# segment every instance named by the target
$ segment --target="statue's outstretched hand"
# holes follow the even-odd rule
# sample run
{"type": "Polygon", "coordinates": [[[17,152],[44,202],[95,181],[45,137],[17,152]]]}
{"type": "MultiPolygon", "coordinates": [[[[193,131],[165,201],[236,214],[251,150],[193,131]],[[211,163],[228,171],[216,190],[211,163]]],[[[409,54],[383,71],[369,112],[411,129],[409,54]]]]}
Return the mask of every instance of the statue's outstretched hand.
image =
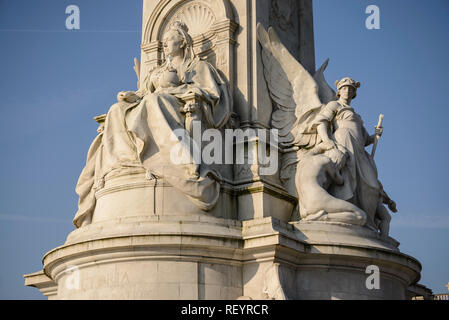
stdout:
{"type": "Polygon", "coordinates": [[[380,137],[382,136],[383,132],[383,127],[375,127],[375,135],[379,136],[380,137]]]}
{"type": "Polygon", "coordinates": [[[117,101],[120,102],[124,102],[133,103],[141,99],[142,98],[135,93],[136,92],[130,91],[122,91],[118,93],[117,97],[117,101]]]}

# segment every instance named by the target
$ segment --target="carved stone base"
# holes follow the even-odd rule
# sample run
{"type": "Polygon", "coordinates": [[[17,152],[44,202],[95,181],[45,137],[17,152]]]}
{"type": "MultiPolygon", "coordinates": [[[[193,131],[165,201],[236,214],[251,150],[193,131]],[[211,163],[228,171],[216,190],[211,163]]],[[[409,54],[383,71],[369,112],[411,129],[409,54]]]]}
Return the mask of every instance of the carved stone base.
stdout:
{"type": "Polygon", "coordinates": [[[97,222],[74,231],[69,235],[65,244],[47,253],[43,260],[45,274],[31,274],[26,276],[27,285],[38,287],[55,299],[235,299],[246,297],[253,299],[407,299],[410,295],[408,288],[419,280],[421,267],[417,260],[398,251],[398,243],[393,239],[381,240],[376,232],[341,224],[317,223],[285,223],[271,217],[247,221],[241,221],[201,216],[143,216],[120,218],[108,221],[97,222]],[[379,268],[380,288],[369,290],[365,284],[369,275],[365,273],[367,265],[375,265],[379,268]]]}
{"type": "Polygon", "coordinates": [[[296,199],[287,193],[280,186],[263,181],[254,181],[249,179],[246,183],[234,184],[230,182],[223,181],[218,202],[213,209],[207,212],[203,211],[190,200],[179,190],[167,183],[162,179],[156,179],[146,174],[144,168],[131,168],[106,177],[103,187],[96,192],[96,206],[92,222],[99,222],[117,218],[139,216],[200,215],[227,219],[246,220],[271,216],[286,222],[290,221],[291,214],[296,203],[296,199]]]}
{"type": "Polygon", "coordinates": [[[126,217],[125,218],[92,224],[74,231],[69,235],[66,244],[48,253],[44,258],[44,271],[57,285],[57,299],[234,299],[240,296],[242,291],[241,266],[234,257],[239,248],[242,227],[236,221],[196,216],[177,217],[173,216],[126,217]],[[73,266],[77,267],[76,282],[74,279],[73,266]]]}
{"type": "Polygon", "coordinates": [[[186,215],[203,215],[228,219],[237,219],[232,187],[223,183],[218,202],[214,208],[207,212],[203,211],[197,206],[184,194],[176,188],[167,183],[162,179],[157,179],[147,174],[143,168],[133,168],[118,174],[109,176],[105,180],[104,187],[96,192],[96,205],[92,222],[97,222],[110,220],[116,218],[139,216],[151,216],[186,215]]]}

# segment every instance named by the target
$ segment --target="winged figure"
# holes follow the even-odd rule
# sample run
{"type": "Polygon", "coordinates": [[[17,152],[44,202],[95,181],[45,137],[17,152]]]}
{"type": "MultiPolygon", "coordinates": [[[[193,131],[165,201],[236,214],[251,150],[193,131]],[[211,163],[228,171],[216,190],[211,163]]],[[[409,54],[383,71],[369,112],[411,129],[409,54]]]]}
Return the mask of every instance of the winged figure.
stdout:
{"type": "Polygon", "coordinates": [[[366,226],[376,231],[381,228],[385,230],[390,218],[384,207],[386,195],[378,179],[377,169],[372,156],[366,152],[365,147],[375,142],[382,134],[383,130],[381,126],[376,127],[375,134],[369,135],[363,124],[362,119],[349,104],[356,96],[360,83],[346,77],[336,82],[337,93],[330,87],[324,77],[324,72],[328,64],[328,60],[312,75],[290,54],[271,27],[266,31],[262,25],[257,25],[257,36],[262,48],[261,52],[266,82],[274,107],[271,122],[272,127],[278,130],[280,149],[282,153],[280,178],[289,192],[298,196],[300,217],[307,220],[335,221],[366,226]]]}

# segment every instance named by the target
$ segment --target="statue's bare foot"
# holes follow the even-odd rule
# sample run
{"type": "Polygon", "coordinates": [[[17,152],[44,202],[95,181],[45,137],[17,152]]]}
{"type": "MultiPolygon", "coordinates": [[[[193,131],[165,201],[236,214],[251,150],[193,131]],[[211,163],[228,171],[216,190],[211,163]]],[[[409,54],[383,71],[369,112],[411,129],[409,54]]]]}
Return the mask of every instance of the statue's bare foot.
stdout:
{"type": "Polygon", "coordinates": [[[307,215],[307,217],[303,220],[308,221],[323,221],[327,220],[327,212],[323,210],[320,210],[320,211],[314,214],[307,215]]]}

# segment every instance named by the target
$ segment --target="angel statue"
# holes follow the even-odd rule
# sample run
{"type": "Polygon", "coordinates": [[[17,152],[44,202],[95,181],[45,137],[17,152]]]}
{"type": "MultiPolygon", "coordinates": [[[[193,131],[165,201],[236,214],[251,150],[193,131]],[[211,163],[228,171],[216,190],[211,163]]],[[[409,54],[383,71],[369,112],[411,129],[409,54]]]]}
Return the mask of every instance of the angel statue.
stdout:
{"type": "MultiPolygon", "coordinates": [[[[190,137],[186,129],[186,113],[201,113],[202,117],[209,127],[219,129],[227,123],[231,115],[232,101],[227,82],[213,66],[198,57],[193,50],[193,40],[189,34],[187,25],[180,21],[175,21],[169,27],[163,38],[163,46],[165,61],[158,67],[150,71],[138,91],[120,92],[117,97],[118,102],[111,106],[106,116],[104,126],[89,149],[86,165],[81,174],[76,188],[79,198],[78,211],[74,219],[75,226],[80,227],[91,222],[96,203],[95,193],[103,187],[105,179],[137,167],[146,169],[148,177],[164,180],[182,192],[201,209],[206,211],[214,208],[219,196],[219,174],[202,164],[195,163],[191,148],[190,137]],[[171,152],[175,146],[185,148],[182,154],[187,155],[189,161],[174,163],[171,157],[171,152]],[[189,96],[202,101],[197,110],[193,110],[192,105],[187,105],[186,100],[189,96]],[[186,134],[182,137],[178,136],[179,131],[186,134]]],[[[139,70],[138,63],[134,70],[139,70]]]]}
{"type": "Polygon", "coordinates": [[[327,65],[328,61],[312,76],[285,48],[272,28],[266,31],[260,23],[257,27],[257,35],[262,48],[262,56],[264,68],[264,74],[275,109],[272,115],[272,126],[279,130],[280,147],[283,153],[280,176],[288,191],[298,196],[300,218],[305,220],[322,221],[332,221],[365,226],[373,230],[380,230],[382,235],[388,235],[390,216],[383,204],[388,204],[390,209],[396,213],[396,205],[386,194],[378,180],[377,170],[373,157],[366,152],[365,147],[371,144],[382,135],[383,130],[381,126],[376,127],[375,134],[369,135],[363,124],[362,119],[349,104],[356,96],[360,83],[347,77],[336,82],[337,94],[325,81],[323,73],[327,65]],[[292,175],[291,170],[297,171],[292,175]]]}

